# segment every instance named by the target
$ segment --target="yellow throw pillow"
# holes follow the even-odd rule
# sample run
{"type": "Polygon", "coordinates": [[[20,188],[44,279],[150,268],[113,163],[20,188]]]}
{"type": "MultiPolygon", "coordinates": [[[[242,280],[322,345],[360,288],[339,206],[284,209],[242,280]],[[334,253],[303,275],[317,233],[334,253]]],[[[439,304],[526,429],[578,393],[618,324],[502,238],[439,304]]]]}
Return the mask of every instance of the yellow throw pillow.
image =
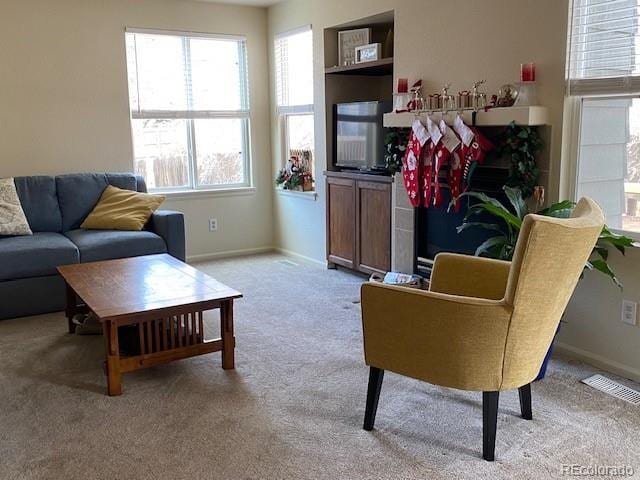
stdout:
{"type": "Polygon", "coordinates": [[[81,229],[115,230],[121,230],[140,231],[154,212],[164,200],[165,196],[147,194],[118,188],[110,185],[106,187],[93,210],[81,225],[81,229]]]}

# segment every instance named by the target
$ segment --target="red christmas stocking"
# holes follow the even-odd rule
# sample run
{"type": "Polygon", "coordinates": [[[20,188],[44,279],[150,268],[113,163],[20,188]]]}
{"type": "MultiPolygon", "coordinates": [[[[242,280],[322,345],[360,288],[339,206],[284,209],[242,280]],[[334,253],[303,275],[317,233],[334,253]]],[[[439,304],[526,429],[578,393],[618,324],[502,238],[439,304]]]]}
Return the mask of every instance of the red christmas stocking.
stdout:
{"type": "Polygon", "coordinates": [[[403,178],[405,187],[411,204],[416,208],[420,203],[420,194],[421,158],[423,151],[423,147],[428,138],[428,134],[418,119],[413,124],[403,161],[403,178]]]}
{"type": "Polygon", "coordinates": [[[451,155],[458,149],[460,142],[455,134],[446,124],[442,119],[439,125],[439,129],[442,134],[442,139],[436,150],[434,166],[434,206],[438,207],[442,204],[443,198],[440,190],[439,173],[442,166],[449,162],[451,155]]]}
{"type": "Polygon", "coordinates": [[[462,152],[463,157],[463,191],[467,190],[469,186],[469,174],[471,166],[474,161],[481,165],[484,161],[487,154],[496,147],[477,129],[473,127],[468,127],[473,134],[473,139],[467,147],[463,142],[462,152]]]}
{"type": "Polygon", "coordinates": [[[430,137],[430,141],[428,144],[423,163],[424,167],[423,176],[423,195],[422,204],[426,209],[431,205],[433,194],[437,188],[437,154],[438,149],[441,143],[442,135],[437,124],[432,121],[431,117],[427,117],[427,131],[430,137]]]}
{"type": "Polygon", "coordinates": [[[435,147],[431,138],[430,138],[425,145],[423,154],[421,178],[422,188],[422,197],[421,202],[424,207],[428,208],[430,204],[432,195],[432,180],[433,160],[435,152],[435,147]]]}

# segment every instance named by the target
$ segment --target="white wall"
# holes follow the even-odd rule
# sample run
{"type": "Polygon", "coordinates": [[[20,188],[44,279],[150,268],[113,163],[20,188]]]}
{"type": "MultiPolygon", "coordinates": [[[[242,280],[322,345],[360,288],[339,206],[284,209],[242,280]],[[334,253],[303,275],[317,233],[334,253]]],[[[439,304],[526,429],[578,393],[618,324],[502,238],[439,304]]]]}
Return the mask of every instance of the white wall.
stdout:
{"type": "MultiPolygon", "coordinates": [[[[319,194],[316,202],[275,194],[275,245],[319,261],[325,261],[325,194],[323,172],[328,164],[324,140],[325,132],[323,29],[390,10],[395,10],[395,77],[422,78],[426,93],[438,91],[445,82],[451,82],[453,91],[469,89],[473,81],[487,79],[486,92],[495,93],[502,84],[519,80],[519,63],[532,61],[537,64],[538,92],[541,103],[549,107],[552,130],[550,177],[551,197],[557,196],[558,169],[564,88],[564,70],[568,0],[487,0],[471,2],[467,0],[348,0],[311,0],[301,1],[291,0],[269,7],[269,46],[272,61],[272,39],[274,34],[306,24],[312,24],[314,44],[314,66],[316,155],[315,174],[319,194]]],[[[272,102],[272,147],[275,169],[281,165],[282,154],[280,150],[275,107],[272,102]]],[[[272,90],[274,78],[271,67],[272,90]]]]}
{"type": "Polygon", "coordinates": [[[134,168],[129,116],[124,37],[125,26],[246,35],[247,39],[251,107],[252,141],[255,193],[247,196],[205,197],[166,201],[162,208],[177,209],[185,212],[187,229],[187,252],[189,256],[273,246],[271,164],[268,108],[269,104],[267,49],[267,13],[265,8],[227,6],[210,3],[179,0],[0,0],[0,177],[92,171],[130,171],[134,168]],[[208,233],[208,217],[218,217],[219,232],[208,233]]]}

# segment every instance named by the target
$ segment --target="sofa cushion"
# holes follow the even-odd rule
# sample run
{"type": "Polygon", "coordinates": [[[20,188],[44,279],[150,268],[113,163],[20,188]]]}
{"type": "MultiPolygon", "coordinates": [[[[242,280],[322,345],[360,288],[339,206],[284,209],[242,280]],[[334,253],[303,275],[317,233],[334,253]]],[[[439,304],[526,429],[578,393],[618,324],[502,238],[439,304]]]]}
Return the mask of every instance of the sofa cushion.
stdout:
{"type": "Polygon", "coordinates": [[[55,177],[49,176],[29,176],[27,177],[15,177],[14,180],[19,199],[30,227],[33,232],[62,232],[62,217],[57,198],[55,177]]]}
{"type": "Polygon", "coordinates": [[[65,232],[77,228],[91,211],[98,201],[103,191],[108,184],[107,178],[105,174],[89,173],[84,174],[75,174],[61,175],[56,177],[56,184],[60,208],[62,215],[62,231],[65,232]]]}
{"type": "Polygon", "coordinates": [[[104,191],[98,203],[81,225],[81,229],[141,231],[151,216],[164,200],[164,196],[144,193],[122,189],[109,185],[104,191]]]}
{"type": "Polygon", "coordinates": [[[56,267],[60,265],[79,263],[79,252],[75,245],[62,234],[50,232],[36,232],[31,236],[9,237],[0,239],[0,281],[57,274],[56,267]]]}
{"type": "Polygon", "coordinates": [[[135,175],[131,173],[107,173],[106,175],[109,184],[118,188],[128,190],[137,191],[137,180],[135,175]]]}
{"type": "Polygon", "coordinates": [[[32,231],[30,228],[19,199],[15,186],[13,178],[0,178],[0,235],[32,235],[32,231]]]}
{"type": "Polygon", "coordinates": [[[153,254],[166,253],[167,249],[165,242],[161,237],[150,231],[126,231],[104,230],[85,230],[77,229],[64,233],[77,246],[80,253],[80,261],[84,263],[88,262],[153,254]]]}
{"type": "Polygon", "coordinates": [[[110,184],[116,187],[135,191],[137,186],[135,175],[128,173],[121,174],[117,173],[81,173],[56,176],[56,184],[60,209],[62,213],[62,231],[66,232],[73,229],[77,229],[96,205],[105,188],[110,184]]]}

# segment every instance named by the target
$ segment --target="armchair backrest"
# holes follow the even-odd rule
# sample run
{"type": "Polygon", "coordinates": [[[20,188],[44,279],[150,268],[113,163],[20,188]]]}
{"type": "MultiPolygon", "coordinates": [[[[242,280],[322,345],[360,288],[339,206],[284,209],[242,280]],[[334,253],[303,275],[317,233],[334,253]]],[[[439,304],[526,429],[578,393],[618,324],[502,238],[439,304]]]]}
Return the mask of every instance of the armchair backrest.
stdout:
{"type": "Polygon", "coordinates": [[[513,306],[513,313],[507,336],[503,372],[503,388],[523,385],[533,380],[536,376],[558,326],[559,322],[585,266],[604,224],[604,216],[597,204],[589,198],[582,198],[574,210],[571,218],[562,219],[530,214],[525,217],[517,243],[510,271],[505,298],[506,302],[513,306]]]}

